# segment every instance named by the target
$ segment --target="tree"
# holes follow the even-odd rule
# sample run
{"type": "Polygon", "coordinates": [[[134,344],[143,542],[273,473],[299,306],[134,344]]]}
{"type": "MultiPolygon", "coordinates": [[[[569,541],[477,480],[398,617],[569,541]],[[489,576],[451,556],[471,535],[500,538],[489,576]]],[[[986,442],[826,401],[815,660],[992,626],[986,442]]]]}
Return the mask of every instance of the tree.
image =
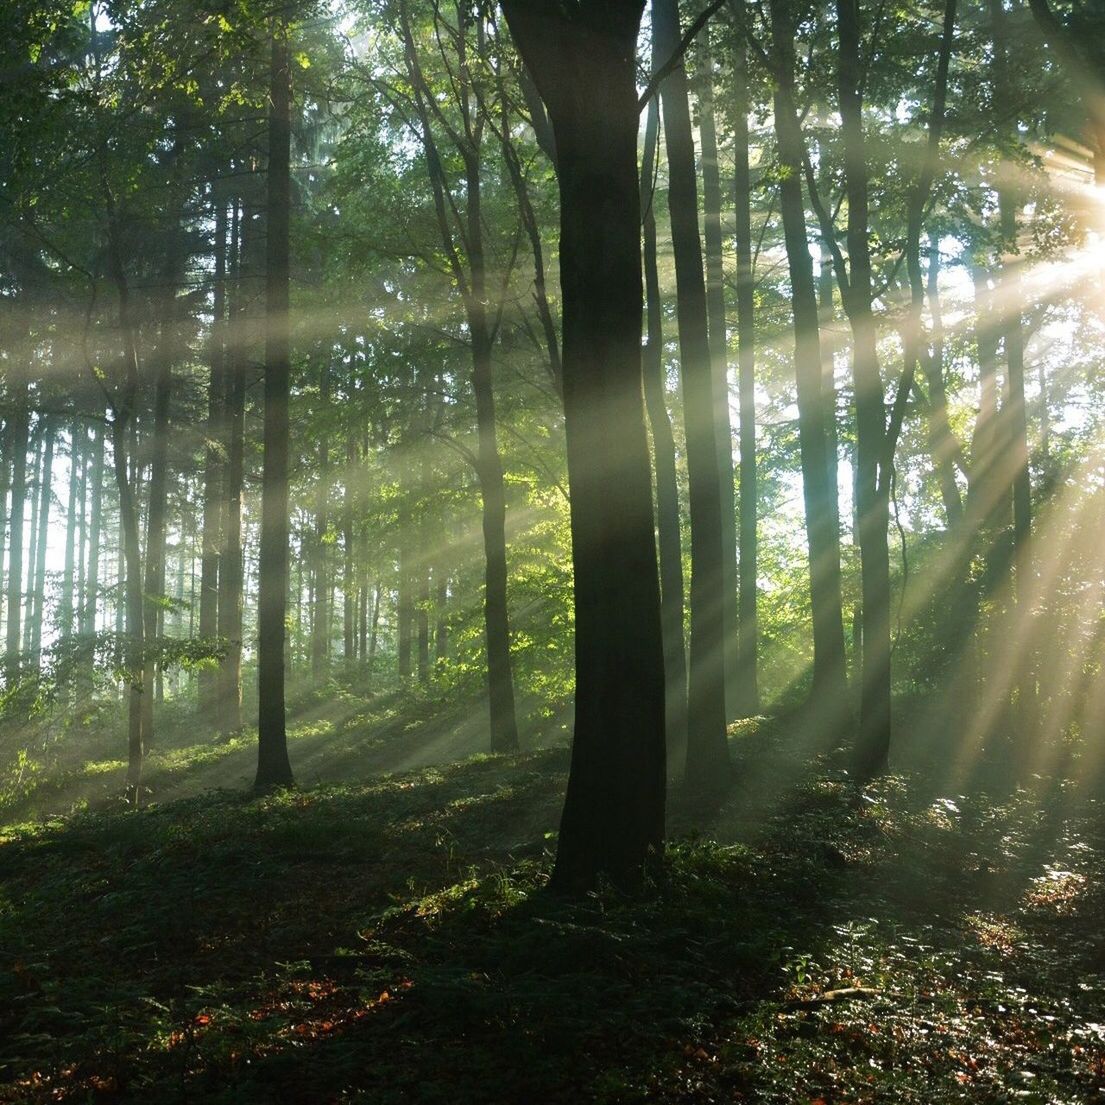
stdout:
{"type": "Polygon", "coordinates": [[[663,847],[665,793],[664,660],[649,462],[641,392],[641,261],[635,54],[643,0],[589,0],[571,7],[506,0],[503,7],[514,39],[547,108],[555,135],[561,205],[561,287],[563,299],[563,384],[571,507],[576,645],[575,733],[553,885],[564,893],[588,890],[603,876],[627,886],[639,881],[646,862],[663,847]],[[593,92],[604,89],[604,111],[594,111],[593,92]]]}
{"type": "Polygon", "coordinates": [[[267,225],[263,469],[261,534],[259,551],[258,642],[258,764],[254,787],[260,791],[292,785],[293,779],[287,748],[285,704],[285,624],[288,583],[288,530],[289,406],[290,395],[289,258],[291,107],[292,96],[287,22],[274,18],[271,34],[269,137],[267,176],[267,225]]]}
{"type": "MultiPolygon", "coordinates": [[[[669,167],[668,195],[676,273],[677,307],[686,436],[691,533],[690,644],[688,675],[687,748],[686,777],[692,787],[716,789],[725,785],[729,770],[726,736],[725,680],[724,551],[715,374],[718,370],[711,362],[706,291],[698,216],[697,181],[686,72],[681,58],[666,75],[660,89],[669,167]]],[[[653,0],[653,28],[660,56],[673,57],[680,49],[681,36],[677,0],[653,0]]]]}
{"type": "Polygon", "coordinates": [[[803,490],[809,555],[814,648],[813,687],[809,701],[831,714],[844,706],[846,687],[837,488],[831,481],[823,397],[818,310],[802,192],[804,146],[796,101],[794,41],[798,15],[792,0],[771,0],[772,53],[764,58],[775,82],[774,111],[780,169],[779,198],[791,286],[803,490]]]}

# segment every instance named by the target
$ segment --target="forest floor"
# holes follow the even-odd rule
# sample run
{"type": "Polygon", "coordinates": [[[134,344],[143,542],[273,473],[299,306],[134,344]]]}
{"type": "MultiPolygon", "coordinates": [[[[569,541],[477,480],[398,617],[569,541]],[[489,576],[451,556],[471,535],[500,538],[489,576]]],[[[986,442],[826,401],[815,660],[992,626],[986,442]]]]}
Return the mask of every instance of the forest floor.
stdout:
{"type": "Polygon", "coordinates": [[[1100,804],[1075,784],[1037,774],[1028,787],[1002,782],[949,790],[929,774],[901,772],[859,793],[824,755],[776,721],[747,723],[732,734],[740,781],[722,807],[709,810],[676,787],[669,812],[673,841],[657,879],[636,899],[609,891],[569,904],[545,891],[568,760],[563,742],[510,757],[455,756],[472,748],[463,722],[430,723],[430,703],[368,707],[329,696],[299,716],[291,749],[303,786],[258,800],[240,788],[198,791],[248,780],[249,741],[187,743],[186,729],[151,760],[149,806],[123,810],[113,797],[115,760],[59,761],[0,809],[0,994],[0,1102],[726,1103],[996,1102],[1079,1103],[1105,1099],[1105,824],[1100,804]]]}

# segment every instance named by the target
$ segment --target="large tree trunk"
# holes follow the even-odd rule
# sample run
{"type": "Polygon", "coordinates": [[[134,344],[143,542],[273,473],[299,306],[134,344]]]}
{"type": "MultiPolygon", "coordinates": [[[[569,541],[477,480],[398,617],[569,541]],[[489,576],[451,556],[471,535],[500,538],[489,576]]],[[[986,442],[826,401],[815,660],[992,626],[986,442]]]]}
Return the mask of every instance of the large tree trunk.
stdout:
{"type": "Polygon", "coordinates": [[[285,618],[288,589],[288,504],[290,357],[289,293],[290,147],[291,83],[286,25],[277,22],[272,32],[267,201],[266,318],[261,539],[259,552],[258,645],[259,741],[255,789],[262,791],[294,783],[287,748],[285,701],[285,618]]]}
{"type": "Polygon", "coordinates": [[[760,710],[758,667],[758,498],[755,387],[755,317],[748,116],[749,96],[746,47],[741,43],[734,64],[736,109],[734,119],[734,192],[739,391],[740,483],[739,514],[739,616],[738,671],[734,698],[740,714],[753,715],[760,710]]]}
{"type": "MultiPolygon", "coordinates": [[[[723,535],[722,505],[714,382],[708,333],[708,317],[699,225],[695,157],[685,69],[680,61],[660,86],[669,170],[668,196],[677,290],[677,313],[682,373],[691,531],[690,642],[688,680],[688,720],[686,776],[689,785],[714,789],[726,786],[730,769],[726,739],[723,535]]],[[[679,49],[681,34],[677,0],[653,0],[653,27],[658,55],[667,59],[679,49]]]]}
{"type": "Polygon", "coordinates": [[[721,595],[725,692],[727,716],[734,717],[741,713],[738,688],[739,644],[739,593],[737,567],[737,531],[732,429],[730,411],[728,348],[721,215],[722,199],[714,102],[714,72],[707,24],[699,35],[702,71],[699,80],[699,95],[708,324],[719,479],[722,547],[722,584],[721,595]]]}
{"type": "Polygon", "coordinates": [[[846,707],[845,647],[843,631],[837,489],[832,481],[826,433],[817,301],[802,192],[803,144],[795,98],[794,21],[788,0],[771,0],[776,85],[774,94],[775,124],[783,176],[779,184],[780,204],[791,285],[799,423],[799,436],[810,565],[814,655],[813,686],[809,702],[830,715],[846,707]]]}
{"type": "Polygon", "coordinates": [[[662,617],[665,661],[667,755],[670,763],[686,761],[687,673],[684,628],[684,585],[675,441],[665,397],[665,378],[663,358],[663,306],[659,282],[653,180],[659,133],[659,101],[653,96],[648,105],[642,175],[644,250],[643,254],[647,312],[647,341],[643,351],[643,378],[645,402],[652,433],[655,470],[662,617]]]}
{"type": "Polygon", "coordinates": [[[665,802],[664,661],[649,460],[641,390],[641,258],[635,50],[643,0],[591,0],[568,9],[507,0],[503,6],[518,47],[549,110],[556,137],[561,205],[561,282],[563,298],[563,375],[575,590],[576,718],[571,767],[552,886],[572,894],[592,889],[603,876],[628,887],[639,882],[646,862],[663,847],[665,802]],[[602,111],[595,110],[595,89],[602,89],[602,111]]]}

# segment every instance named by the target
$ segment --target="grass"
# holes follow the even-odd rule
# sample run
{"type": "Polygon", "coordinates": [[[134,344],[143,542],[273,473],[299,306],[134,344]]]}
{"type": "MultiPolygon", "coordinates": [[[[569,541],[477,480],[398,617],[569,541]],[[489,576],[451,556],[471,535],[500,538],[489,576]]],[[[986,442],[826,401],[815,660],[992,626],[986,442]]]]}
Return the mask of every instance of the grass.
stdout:
{"type": "MultiPolygon", "coordinates": [[[[556,900],[546,890],[567,764],[563,746],[380,773],[385,752],[406,760],[420,731],[401,720],[392,736],[368,739],[361,723],[304,718],[300,749],[332,754],[352,783],[320,783],[260,799],[227,789],[173,798],[249,751],[207,744],[164,750],[165,800],[136,811],[103,806],[9,825],[0,836],[0,1102],[146,1102],[801,1102],[1085,1102],[1105,1096],[1104,824],[1098,802],[1070,785],[1041,779],[1035,788],[936,794],[919,779],[895,775],[858,795],[828,760],[811,762],[768,723],[747,727],[733,740],[744,782],[721,809],[707,813],[688,795],[672,794],[673,843],[654,884],[632,900],[607,890],[576,904],[556,900]],[[358,773],[348,767],[359,737],[367,747],[358,773]]],[[[74,798],[64,787],[36,791],[35,809],[74,798]]]]}

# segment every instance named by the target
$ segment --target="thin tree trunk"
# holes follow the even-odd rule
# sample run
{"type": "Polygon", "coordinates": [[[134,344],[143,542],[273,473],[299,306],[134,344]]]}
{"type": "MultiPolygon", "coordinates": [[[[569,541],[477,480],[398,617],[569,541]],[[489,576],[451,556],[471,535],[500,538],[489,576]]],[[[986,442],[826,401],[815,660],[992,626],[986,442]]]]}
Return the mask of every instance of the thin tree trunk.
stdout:
{"type": "Polygon", "coordinates": [[[72,635],[74,620],[74,594],[76,567],[77,519],[81,478],[81,470],[84,460],[79,441],[78,425],[73,425],[70,430],[70,460],[69,483],[66,511],[66,525],[63,574],[59,605],[58,625],[62,638],[67,640],[72,635]]]}
{"type": "Polygon", "coordinates": [[[14,412],[5,417],[3,431],[0,437],[0,621],[2,621],[6,591],[4,570],[5,566],[5,556],[8,551],[7,531],[8,527],[8,508],[7,499],[11,484],[12,470],[12,444],[15,416],[14,412]]]}
{"type": "Polygon", "coordinates": [[[29,492],[31,503],[31,513],[26,554],[27,576],[25,595],[25,615],[23,621],[23,634],[20,646],[23,653],[29,653],[33,636],[39,583],[37,579],[39,518],[42,496],[42,465],[45,449],[44,437],[45,419],[39,418],[32,434],[31,449],[32,470],[29,492]]]}
{"type": "Polygon", "coordinates": [[[374,597],[367,653],[367,667],[370,678],[374,670],[376,654],[378,647],[378,632],[382,593],[382,586],[378,582],[374,589],[374,597]]]}
{"type": "MultiPolygon", "coordinates": [[[[730,770],[726,737],[724,601],[725,582],[721,479],[719,470],[718,417],[715,407],[716,392],[708,334],[707,298],[699,227],[695,155],[685,70],[681,61],[661,84],[661,98],[669,171],[668,199],[675,264],[678,321],[686,442],[691,532],[690,642],[689,646],[686,780],[693,787],[716,789],[726,786],[730,770]]],[[[668,58],[678,51],[681,35],[677,0],[653,0],[653,31],[659,56],[668,58]]]]}
{"type": "Polygon", "coordinates": [[[7,610],[5,673],[9,686],[19,678],[21,657],[21,616],[23,609],[23,565],[24,519],[27,488],[27,459],[29,428],[28,391],[26,378],[21,374],[14,375],[11,397],[13,409],[11,436],[12,471],[7,593],[7,610]]]}
{"type": "Polygon", "coordinates": [[[94,635],[97,630],[99,595],[100,542],[102,530],[103,487],[105,460],[105,435],[103,426],[98,424],[94,432],[91,474],[90,519],[88,547],[88,560],[82,604],[81,633],[94,635]]]}
{"type": "Polygon", "coordinates": [[[436,668],[440,669],[447,658],[448,650],[448,628],[447,613],[448,591],[448,574],[439,567],[435,571],[435,612],[436,616],[435,631],[434,663],[436,668]]]}
{"type": "MultiPolygon", "coordinates": [[[[202,505],[202,546],[200,576],[199,633],[207,640],[218,634],[218,624],[220,551],[223,545],[223,526],[225,462],[225,403],[227,350],[225,329],[226,299],[227,216],[225,203],[219,198],[216,186],[214,256],[213,317],[210,347],[210,373],[208,389],[207,446],[205,453],[204,486],[202,505]]],[[[213,718],[216,710],[218,675],[212,668],[202,668],[198,674],[200,709],[206,717],[213,718]]]]}
{"type": "Polygon", "coordinates": [[[814,655],[813,686],[809,703],[831,715],[846,709],[845,647],[843,629],[837,490],[831,479],[825,419],[817,301],[802,192],[803,144],[795,98],[794,20],[787,0],[771,0],[775,70],[774,112],[782,174],[779,185],[780,205],[791,284],[799,422],[799,438],[809,552],[814,655]]]}
{"type": "Polygon", "coordinates": [[[248,224],[235,205],[232,223],[231,248],[234,282],[228,304],[223,415],[221,420],[226,446],[226,460],[223,476],[220,516],[222,544],[219,559],[217,631],[228,649],[219,667],[217,725],[223,733],[237,732],[242,726],[243,577],[242,504],[244,478],[244,420],[248,363],[246,355],[242,299],[244,294],[241,282],[243,260],[251,243],[246,228],[248,224]]]}
{"type": "MultiPolygon", "coordinates": [[[[397,607],[397,656],[398,674],[401,680],[410,679],[412,672],[412,632],[414,611],[411,591],[412,581],[412,556],[409,545],[411,524],[409,507],[403,498],[398,511],[398,534],[400,546],[398,553],[397,607]]],[[[400,496],[404,495],[406,489],[400,486],[400,496]]]]}
{"type": "Polygon", "coordinates": [[[259,552],[258,645],[259,739],[255,789],[262,791],[294,784],[287,746],[285,704],[285,616],[287,603],[289,504],[288,499],[290,367],[289,274],[291,79],[286,24],[277,21],[272,32],[267,195],[266,318],[261,542],[259,552]]]}
{"type": "Polygon", "coordinates": [[[492,752],[513,752],[519,747],[511,663],[506,550],[506,496],[502,463],[498,448],[491,352],[497,324],[489,315],[483,233],[481,161],[484,114],[471,114],[466,60],[468,20],[458,6],[458,43],[461,75],[457,98],[462,118],[462,134],[453,136],[463,163],[465,183],[465,206],[463,218],[454,211],[467,261],[467,274],[462,264],[446,206],[447,178],[431,127],[428,100],[432,94],[423,77],[405,8],[402,15],[409,75],[416,89],[416,97],[439,230],[455,279],[463,294],[472,355],[472,385],[476,408],[477,432],[476,470],[481,490],[485,569],[484,611],[489,693],[490,743],[492,752]]]}
{"type": "Polygon", "coordinates": [[[748,115],[749,96],[746,48],[741,42],[734,64],[736,110],[734,118],[734,188],[736,275],[738,334],[740,471],[739,526],[739,608],[738,675],[735,695],[739,713],[751,716],[760,710],[758,666],[758,498],[755,389],[755,316],[748,115]]]}
{"type": "Polygon", "coordinates": [[[891,739],[889,526],[889,480],[883,471],[891,462],[885,403],[872,304],[873,299],[869,234],[869,203],[861,92],[862,68],[858,0],[837,0],[839,43],[838,73],[847,201],[848,279],[842,293],[852,332],[857,451],[857,498],[864,625],[863,629],[860,728],[856,750],[857,771],[860,778],[870,778],[886,769],[891,739]]]}
{"type": "Polygon", "coordinates": [[[87,566],[88,502],[91,465],[87,432],[82,424],[80,431],[80,448],[81,458],[79,495],[77,505],[77,531],[76,538],[77,558],[76,573],[71,597],[70,632],[82,633],[84,625],[83,606],[83,597],[86,591],[87,566]]]}
{"type": "Polygon", "coordinates": [[[714,103],[714,74],[707,24],[699,34],[702,72],[699,83],[700,132],[701,137],[708,324],[720,493],[722,552],[721,595],[725,693],[727,717],[736,717],[740,711],[737,672],[739,661],[739,590],[737,568],[737,532],[732,429],[730,411],[728,349],[721,215],[722,200],[714,103]]]}
{"type": "MultiPolygon", "coordinates": [[[[154,687],[157,673],[156,659],[152,651],[153,642],[157,639],[165,585],[165,549],[168,481],[168,443],[170,420],[170,405],[173,385],[171,356],[163,333],[161,347],[156,354],[158,361],[154,390],[153,413],[154,420],[151,447],[151,470],[149,482],[145,561],[145,609],[144,632],[148,654],[145,661],[143,683],[145,690],[143,698],[143,751],[148,754],[153,739],[154,687]]],[[[170,312],[161,325],[172,334],[174,321],[170,312]]]]}
{"type": "Polygon", "coordinates": [[[928,394],[928,410],[930,449],[936,469],[948,529],[953,532],[959,529],[963,516],[963,502],[956,476],[954,458],[960,450],[948,418],[947,395],[944,374],[944,330],[941,311],[939,287],[940,254],[938,241],[930,241],[927,277],[927,299],[932,319],[931,349],[923,364],[928,394]]]}
{"type": "Polygon", "coordinates": [[[47,417],[44,432],[45,441],[41,477],[38,516],[38,530],[34,568],[35,583],[32,592],[33,610],[29,648],[35,663],[39,664],[48,594],[46,571],[49,531],[49,524],[52,502],[53,466],[56,437],[53,420],[47,417]]]}
{"type": "MultiPolygon", "coordinates": [[[[1013,507],[1013,612],[1018,632],[1025,632],[1026,655],[1019,660],[1013,680],[1016,692],[1018,729],[1025,737],[1034,733],[1037,699],[1033,637],[1022,628],[1031,619],[1032,563],[1031,534],[1032,522],[1031,483],[1025,397],[1023,303],[1020,269],[1021,261],[1017,238],[1018,212],[1021,204],[1016,178],[1009,165],[999,167],[997,186],[1002,252],[1000,279],[1002,334],[1007,373],[1007,401],[1003,419],[1005,443],[1009,455],[1005,467],[1008,473],[1013,507]]],[[[988,0],[994,41],[994,94],[999,103],[1011,95],[1008,49],[1008,18],[1001,0],[988,0]]]]}
{"type": "Polygon", "coordinates": [[[641,184],[644,213],[643,259],[646,296],[647,341],[643,350],[643,386],[645,402],[652,433],[655,470],[662,617],[666,682],[666,720],[668,762],[685,762],[687,735],[687,673],[684,628],[684,584],[675,442],[665,396],[663,353],[663,311],[657,263],[657,235],[653,183],[659,133],[659,101],[654,96],[648,105],[641,184]]]}
{"type": "MultiPolygon", "coordinates": [[[[316,680],[323,676],[327,667],[329,655],[329,563],[328,550],[330,479],[329,434],[323,433],[319,441],[318,482],[316,495],[314,556],[315,596],[312,616],[311,669],[316,680]]],[[[320,370],[320,390],[319,397],[324,417],[329,415],[331,392],[331,381],[329,351],[325,349],[320,370]]]]}
{"type": "Polygon", "coordinates": [[[357,589],[354,538],[355,497],[354,485],[357,457],[357,446],[351,435],[347,444],[346,469],[343,491],[343,513],[342,520],[344,561],[342,580],[343,604],[343,657],[349,664],[356,659],[356,615],[357,589]]]}

